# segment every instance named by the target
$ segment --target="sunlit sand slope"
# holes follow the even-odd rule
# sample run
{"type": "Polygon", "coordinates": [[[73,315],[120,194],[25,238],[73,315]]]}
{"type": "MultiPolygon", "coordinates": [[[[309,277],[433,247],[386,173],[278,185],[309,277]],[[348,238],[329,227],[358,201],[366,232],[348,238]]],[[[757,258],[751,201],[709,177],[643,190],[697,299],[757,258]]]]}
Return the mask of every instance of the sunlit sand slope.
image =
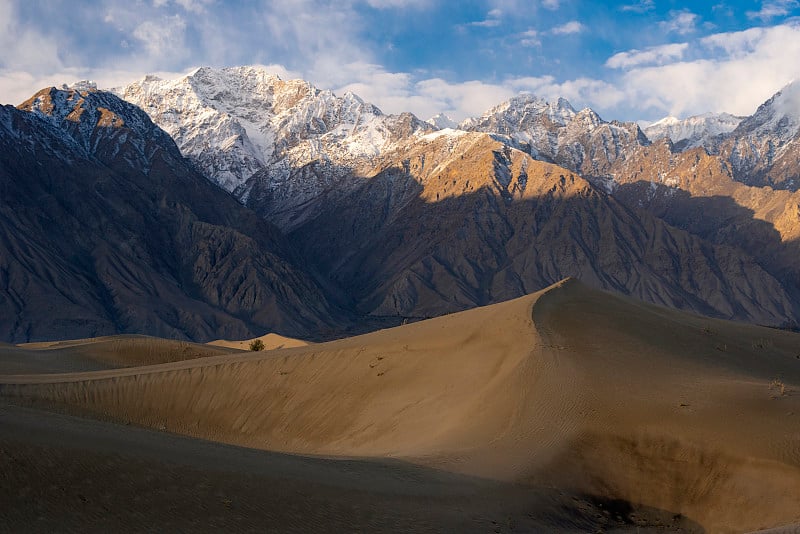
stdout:
{"type": "Polygon", "coordinates": [[[344,340],[265,353],[241,353],[134,368],[55,375],[1,377],[1,395],[55,403],[80,412],[227,443],[282,452],[351,457],[395,458],[451,472],[625,501],[681,515],[714,532],[739,532],[800,522],[800,336],[787,332],[708,319],[660,308],[588,288],[572,279],[535,294],[500,304],[344,340]]]}

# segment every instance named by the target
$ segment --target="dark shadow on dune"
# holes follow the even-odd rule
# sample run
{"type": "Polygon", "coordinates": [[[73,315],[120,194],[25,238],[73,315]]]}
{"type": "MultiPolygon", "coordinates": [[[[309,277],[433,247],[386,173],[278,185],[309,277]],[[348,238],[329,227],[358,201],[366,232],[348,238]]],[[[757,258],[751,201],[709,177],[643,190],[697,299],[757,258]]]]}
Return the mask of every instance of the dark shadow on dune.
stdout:
{"type": "Polygon", "coordinates": [[[0,463],[3,467],[0,499],[6,506],[0,517],[0,528],[16,531],[80,530],[84,532],[160,530],[306,532],[310,531],[431,532],[505,532],[629,530],[655,529],[703,532],[702,528],[670,512],[641,507],[612,499],[565,493],[557,489],[511,484],[439,471],[393,460],[325,459],[254,450],[104,422],[0,403],[0,463]]]}
{"type": "Polygon", "coordinates": [[[626,500],[610,498],[601,496],[585,495],[584,498],[594,506],[609,522],[613,521],[617,524],[606,525],[613,526],[620,530],[629,530],[639,532],[646,532],[650,529],[669,532],[673,531],[700,534],[707,532],[702,526],[681,514],[640,505],[636,505],[626,500]]]}

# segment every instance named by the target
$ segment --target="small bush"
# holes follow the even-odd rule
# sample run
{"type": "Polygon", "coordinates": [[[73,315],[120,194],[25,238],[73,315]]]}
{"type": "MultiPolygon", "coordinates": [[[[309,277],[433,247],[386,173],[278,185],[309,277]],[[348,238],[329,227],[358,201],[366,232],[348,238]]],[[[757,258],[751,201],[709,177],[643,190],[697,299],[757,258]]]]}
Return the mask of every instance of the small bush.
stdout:
{"type": "Polygon", "coordinates": [[[255,339],[250,343],[249,348],[252,351],[260,351],[264,350],[265,346],[262,340],[260,339],[255,339]]]}
{"type": "Polygon", "coordinates": [[[773,379],[769,386],[769,390],[775,390],[779,396],[784,396],[786,393],[786,387],[782,380],[775,378],[777,379],[773,379]]]}

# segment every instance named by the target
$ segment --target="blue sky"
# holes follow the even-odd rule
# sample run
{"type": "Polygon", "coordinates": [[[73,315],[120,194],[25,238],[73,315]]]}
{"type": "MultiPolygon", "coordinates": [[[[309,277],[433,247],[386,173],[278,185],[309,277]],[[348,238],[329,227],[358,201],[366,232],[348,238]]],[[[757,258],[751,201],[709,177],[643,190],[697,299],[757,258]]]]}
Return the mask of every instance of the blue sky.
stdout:
{"type": "Polygon", "coordinates": [[[524,90],[548,98],[564,96],[577,108],[591,106],[607,119],[654,120],[669,114],[682,117],[713,110],[747,115],[788,82],[800,76],[800,0],[681,2],[670,0],[630,0],[616,4],[571,0],[285,0],[281,1],[163,0],[103,0],[88,2],[73,0],[0,0],[0,102],[17,104],[41,87],[88,78],[107,88],[129,82],[149,73],[175,78],[197,66],[265,65],[284,77],[300,77],[337,92],[351,90],[389,112],[412,111],[424,119],[441,111],[459,119],[479,113],[524,90]]]}

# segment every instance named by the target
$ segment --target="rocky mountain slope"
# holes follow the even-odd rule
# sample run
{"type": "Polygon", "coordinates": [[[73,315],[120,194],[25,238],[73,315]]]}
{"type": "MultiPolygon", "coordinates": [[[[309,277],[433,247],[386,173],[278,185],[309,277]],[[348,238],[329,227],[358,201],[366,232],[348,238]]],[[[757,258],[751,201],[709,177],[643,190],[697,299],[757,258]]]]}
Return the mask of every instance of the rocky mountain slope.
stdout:
{"type": "Polygon", "coordinates": [[[282,226],[290,226],[293,207],[313,201],[322,195],[335,183],[338,190],[344,187],[350,176],[360,174],[385,148],[417,131],[431,131],[432,127],[410,114],[390,116],[350,92],[338,97],[330,91],[323,91],[302,80],[285,81],[259,67],[235,67],[222,69],[202,68],[183,78],[167,81],[150,76],[117,91],[122,98],[142,108],[161,127],[174,138],[180,149],[212,181],[232,193],[244,203],[262,211],[264,205],[272,206],[268,210],[282,226]],[[282,210],[287,213],[281,220],[278,215],[282,210]]]}
{"type": "Polygon", "coordinates": [[[176,338],[242,338],[272,330],[295,335],[312,335],[330,326],[335,313],[319,288],[280,233],[199,174],[181,155],[173,140],[138,108],[109,93],[80,89],[44,89],[19,107],[0,107],[0,339],[11,342],[83,337],[122,332],[144,333],[176,338]]]}
{"type": "MultiPolygon", "coordinates": [[[[800,251],[800,193],[744,184],[736,179],[731,167],[724,159],[701,148],[677,152],[668,141],[663,140],[648,147],[641,147],[611,169],[615,184],[614,197],[634,209],[645,209],[666,222],[712,242],[733,247],[750,256],[780,281],[790,294],[794,302],[800,301],[800,266],[796,260],[800,251]]],[[[787,317],[786,323],[793,322],[787,317]]]]}
{"type": "Polygon", "coordinates": [[[746,117],[737,117],[724,113],[720,114],[710,113],[682,120],[670,116],[645,128],[645,132],[652,141],[668,138],[673,144],[673,150],[677,152],[701,147],[708,153],[720,156],[730,167],[735,180],[748,185],[795,191],[800,188],[800,167],[798,163],[800,156],[800,84],[793,82],[783,88],[760,106],[753,115],[746,117]]]}
{"type": "MultiPolygon", "coordinates": [[[[674,171],[687,172],[693,157],[708,157],[719,165],[718,181],[725,177],[726,160],[703,147],[696,155],[687,147],[699,137],[725,141],[712,133],[730,128],[737,118],[720,117],[687,122],[678,133],[692,133],[677,144],[659,141],[654,146],[635,123],[606,122],[590,109],[576,111],[564,98],[552,103],[525,93],[453,128],[442,115],[425,124],[408,114],[390,118],[351,94],[339,97],[298,80],[285,82],[254,67],[201,70],[181,80],[165,82],[148,78],[120,92],[146,109],[158,123],[174,133],[185,152],[214,181],[225,186],[223,168],[237,176],[227,187],[242,201],[283,231],[358,313],[399,317],[427,317],[509,298],[533,291],[567,276],[577,276],[599,287],[614,289],[655,302],[714,315],[776,325],[797,324],[798,308],[787,229],[777,239],[767,223],[744,210],[724,210],[708,203],[672,211],[656,209],[654,190],[673,199],[691,198],[706,180],[698,174],[694,194],[680,189],[674,171]],[[729,227],[711,232],[716,222],[733,220],[749,231],[741,238],[729,227]],[[249,125],[222,135],[220,124],[249,125]],[[221,161],[238,150],[253,156],[221,161]],[[268,139],[255,150],[250,138],[268,139]],[[771,243],[767,259],[759,244],[771,243]]],[[[774,218],[775,200],[763,200],[763,212],[774,218]]]]}
{"type": "Polygon", "coordinates": [[[577,112],[563,97],[553,103],[529,94],[522,94],[491,109],[480,117],[465,120],[459,127],[464,130],[484,132],[506,136],[512,145],[528,153],[536,159],[557,164],[581,175],[598,177],[607,174],[608,168],[634,146],[645,145],[650,142],[636,123],[607,122],[600,118],[598,114],[589,108],[577,112]]]}
{"type": "Polygon", "coordinates": [[[421,318],[469,308],[526,294],[567,276],[575,276],[595,286],[609,288],[650,301],[714,316],[733,317],[768,324],[779,324],[796,313],[795,306],[780,283],[749,256],[729,247],[717,246],[675,228],[641,210],[634,211],[580,177],[560,167],[537,160],[482,133],[444,131],[412,139],[383,156],[373,175],[339,202],[327,205],[290,234],[322,271],[351,292],[360,313],[421,318]]]}
{"type": "Polygon", "coordinates": [[[787,189],[793,191],[800,189],[800,83],[793,82],[782,89],[758,108],[753,115],[744,119],[731,134],[720,150],[720,155],[730,163],[735,178],[742,183],[759,186],[768,185],[776,189],[787,189]]]}

